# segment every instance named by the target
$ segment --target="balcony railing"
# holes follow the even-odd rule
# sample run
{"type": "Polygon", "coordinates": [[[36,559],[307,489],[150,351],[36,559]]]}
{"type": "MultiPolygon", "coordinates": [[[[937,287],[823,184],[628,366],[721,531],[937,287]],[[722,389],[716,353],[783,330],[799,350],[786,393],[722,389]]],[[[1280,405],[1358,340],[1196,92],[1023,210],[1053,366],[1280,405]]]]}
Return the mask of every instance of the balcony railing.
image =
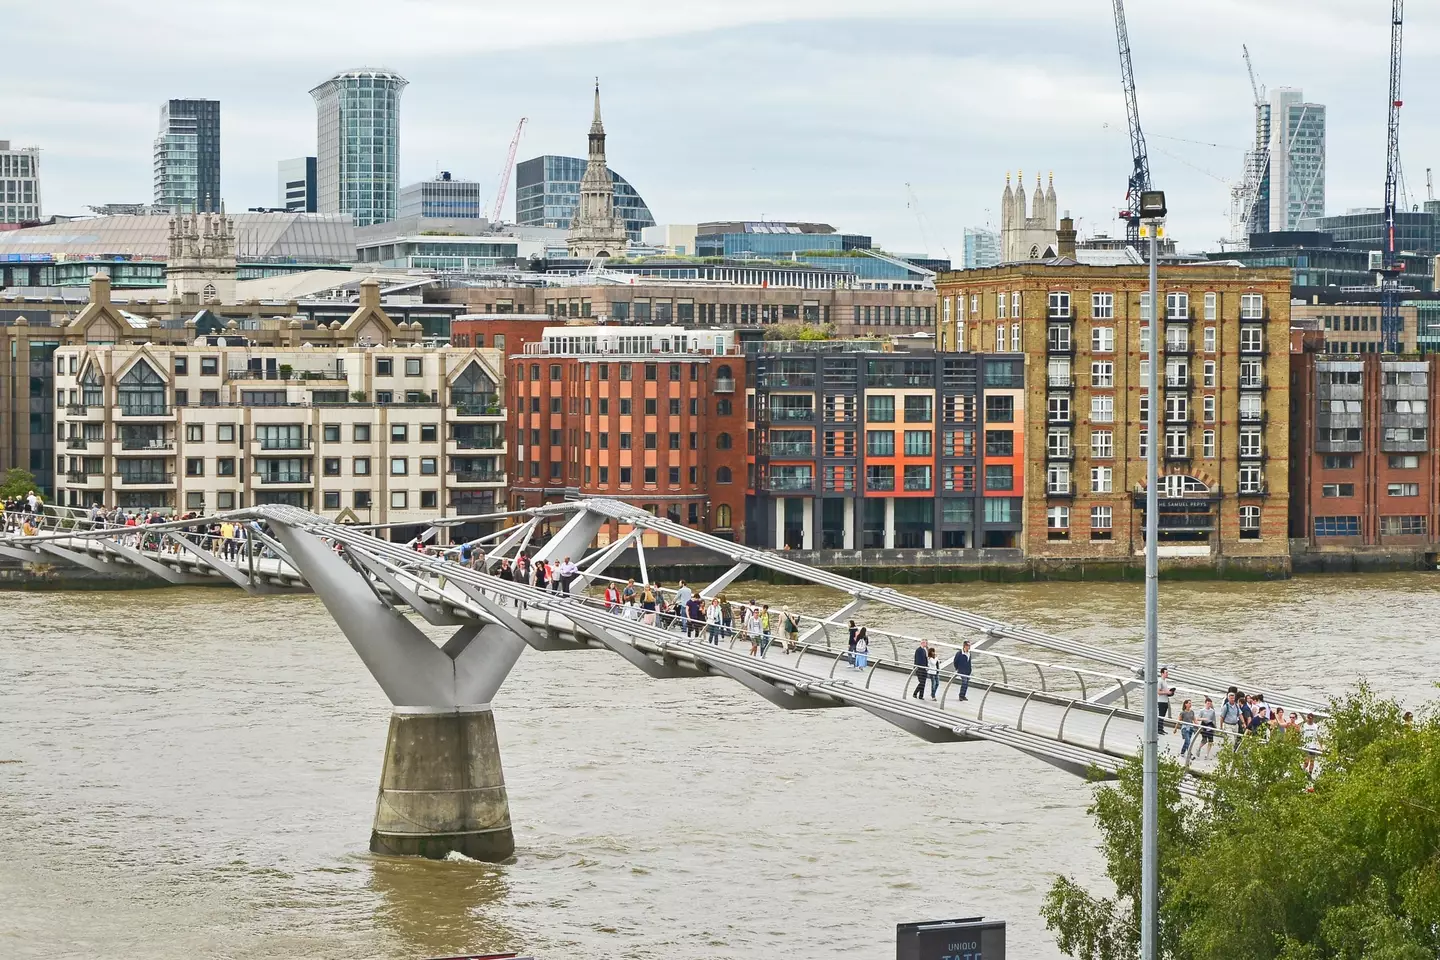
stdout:
{"type": "Polygon", "coordinates": [[[450,397],[451,405],[460,416],[498,416],[504,411],[499,398],[494,394],[472,393],[460,393],[452,392],[450,397]]]}
{"type": "Polygon", "coordinates": [[[1174,389],[1188,388],[1192,382],[1188,376],[1170,375],[1166,375],[1166,387],[1174,389]]]}
{"type": "Polygon", "coordinates": [[[88,482],[89,476],[86,472],[67,472],[66,477],[68,483],[84,483],[88,482]]]}
{"type": "Polygon", "coordinates": [[[807,421],[814,421],[814,410],[810,408],[771,408],[769,412],[771,421],[788,421],[792,422],[807,421]]]}
{"type": "Polygon", "coordinates": [[[1180,341],[1167,339],[1165,343],[1165,352],[1175,354],[1189,354],[1192,348],[1190,340],[1180,341]]]}
{"type": "Polygon", "coordinates": [[[1241,389],[1264,389],[1265,383],[1263,375],[1257,376],[1241,376],[1239,385],[1241,389]]]}
{"type": "Polygon", "coordinates": [[[768,490],[780,492],[811,491],[815,485],[813,477],[770,476],[768,480],[768,490]]]}
{"type": "Polygon", "coordinates": [[[814,442],[772,442],[769,447],[769,454],[773,457],[812,457],[814,453],[814,442]]]}
{"type": "Polygon", "coordinates": [[[454,471],[453,475],[456,483],[476,483],[503,482],[507,479],[504,471],[454,471]]]}
{"type": "Polygon", "coordinates": [[[736,388],[736,382],[734,378],[715,378],[713,390],[716,393],[733,393],[736,388]]]}
{"type": "Polygon", "coordinates": [[[450,442],[454,444],[457,449],[501,449],[505,444],[504,438],[498,437],[453,437],[450,442]]]}
{"type": "Polygon", "coordinates": [[[1063,447],[1051,447],[1047,449],[1047,459],[1052,460],[1061,460],[1068,461],[1074,459],[1074,450],[1073,446],[1067,446],[1063,447]]]}
{"type": "Polygon", "coordinates": [[[88,449],[88,438],[79,438],[71,437],[66,442],[66,448],[70,450],[83,450],[88,449]]]}
{"type": "Polygon", "coordinates": [[[84,416],[88,414],[88,408],[86,404],[70,404],[65,407],[67,415],[74,416],[84,416]]]}
{"type": "Polygon", "coordinates": [[[932,481],[930,477],[910,477],[908,476],[903,479],[904,490],[909,491],[927,491],[932,489],[932,481]]]}
{"type": "Polygon", "coordinates": [[[174,483],[174,473],[156,473],[146,472],[144,473],[123,473],[119,475],[122,485],[162,485],[174,483]]]}
{"type": "Polygon", "coordinates": [[[312,479],[312,473],[307,471],[289,471],[287,472],[263,473],[258,475],[263,485],[282,484],[309,484],[312,479]]]}
{"type": "Polygon", "coordinates": [[[893,491],[895,488],[895,481],[893,477],[867,477],[866,484],[867,490],[874,491],[893,491]]]}
{"type": "Polygon", "coordinates": [[[153,451],[160,452],[173,450],[175,445],[173,440],[153,439],[122,438],[121,443],[122,450],[129,451],[153,451]]]}
{"type": "Polygon", "coordinates": [[[1263,410],[1250,410],[1242,409],[1240,412],[1240,421],[1250,423],[1258,423],[1265,421],[1265,414],[1263,410]]]}
{"type": "Polygon", "coordinates": [[[812,372],[803,373],[767,373],[760,376],[757,386],[774,389],[803,388],[815,387],[816,381],[816,374],[812,372]]]}
{"type": "MultiPolygon", "coordinates": [[[[255,370],[244,368],[227,370],[226,380],[253,380],[276,381],[328,380],[334,381],[347,379],[348,375],[333,368],[316,370],[255,370]]],[[[215,375],[212,373],[207,374],[203,369],[200,375],[215,375]]]]}
{"type": "Polygon", "coordinates": [[[144,417],[167,416],[172,412],[169,404],[136,403],[126,403],[122,401],[119,405],[120,416],[144,417]]]}
{"type": "Polygon", "coordinates": [[[1074,376],[1068,374],[1049,374],[1047,378],[1048,387],[1070,387],[1074,386],[1074,376]]]}
{"type": "Polygon", "coordinates": [[[275,451],[306,450],[310,449],[311,441],[305,438],[285,437],[270,437],[258,439],[259,449],[263,451],[275,451]]]}
{"type": "Polygon", "coordinates": [[[1063,339],[1051,338],[1047,340],[1047,352],[1054,354],[1073,354],[1075,351],[1074,339],[1063,339]]]}

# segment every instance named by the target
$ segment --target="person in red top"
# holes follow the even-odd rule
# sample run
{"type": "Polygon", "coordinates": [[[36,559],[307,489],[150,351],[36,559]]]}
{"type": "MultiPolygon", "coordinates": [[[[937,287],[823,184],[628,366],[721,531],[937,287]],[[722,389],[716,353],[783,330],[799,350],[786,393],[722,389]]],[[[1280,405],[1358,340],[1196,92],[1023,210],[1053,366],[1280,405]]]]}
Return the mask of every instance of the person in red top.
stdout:
{"type": "Polygon", "coordinates": [[[614,584],[610,584],[605,587],[603,601],[606,612],[610,612],[619,602],[619,592],[614,584]]]}

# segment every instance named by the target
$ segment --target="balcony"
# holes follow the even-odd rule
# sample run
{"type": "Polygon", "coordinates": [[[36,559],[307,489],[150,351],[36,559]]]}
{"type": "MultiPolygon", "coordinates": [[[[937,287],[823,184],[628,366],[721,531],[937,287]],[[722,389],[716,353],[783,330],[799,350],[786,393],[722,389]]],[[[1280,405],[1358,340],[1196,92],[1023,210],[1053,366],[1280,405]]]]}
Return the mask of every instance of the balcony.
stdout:
{"type": "Polygon", "coordinates": [[[866,482],[866,489],[869,491],[882,492],[894,491],[895,487],[895,480],[893,476],[888,477],[867,477],[866,482]]]}
{"type": "Polygon", "coordinates": [[[1067,426],[1071,424],[1073,419],[1069,412],[1052,412],[1047,413],[1047,424],[1054,425],[1067,426]]]}
{"type": "Polygon", "coordinates": [[[767,482],[767,489],[774,492],[811,492],[814,487],[814,477],[802,477],[770,476],[767,482]]]}
{"type": "Polygon", "coordinates": [[[450,474],[454,477],[453,484],[469,484],[506,483],[506,475],[504,471],[457,471],[450,474]]]}
{"type": "Polygon", "coordinates": [[[903,478],[903,489],[908,492],[920,492],[931,491],[933,484],[929,477],[907,477],[903,478]]]}
{"type": "Polygon", "coordinates": [[[89,481],[90,475],[84,472],[77,472],[73,471],[65,474],[67,483],[74,484],[84,484],[89,481]]]}
{"type": "Polygon", "coordinates": [[[132,452],[151,453],[162,453],[173,451],[175,447],[174,440],[140,438],[121,438],[121,450],[132,452]]]}
{"type": "Polygon", "coordinates": [[[1058,338],[1047,338],[1047,353],[1054,355],[1073,355],[1075,352],[1074,340],[1069,338],[1062,339],[1058,338]]]}
{"type": "Polygon", "coordinates": [[[1239,451],[1238,456],[1240,460],[1263,460],[1265,457],[1263,446],[1248,448],[1242,446],[1239,451]]]}
{"type": "Polygon", "coordinates": [[[814,420],[814,408],[770,408],[769,413],[771,422],[809,422],[814,420]]]}
{"type": "Polygon", "coordinates": [[[1261,390],[1267,388],[1263,374],[1258,376],[1241,376],[1239,383],[1240,390],[1261,390]]]}
{"type": "Polygon", "coordinates": [[[258,438],[257,443],[259,451],[284,451],[307,450],[311,449],[311,441],[305,438],[287,437],[258,438]]]}
{"type": "Polygon", "coordinates": [[[1190,340],[1180,341],[1167,339],[1165,343],[1165,351],[1167,354],[1186,355],[1192,353],[1192,346],[1190,340]]]}
{"type": "Polygon", "coordinates": [[[812,372],[797,372],[795,373],[763,373],[757,379],[757,387],[773,389],[813,388],[816,383],[816,374],[812,372]]]}
{"type": "MultiPolygon", "coordinates": [[[[347,373],[332,365],[324,368],[299,370],[293,369],[261,369],[237,368],[227,370],[225,376],[226,381],[306,381],[311,380],[342,381],[347,379],[347,373]]],[[[216,372],[200,370],[201,376],[214,376],[216,372]]]]}
{"type": "Polygon", "coordinates": [[[99,416],[103,415],[103,404],[81,404],[70,404],[65,407],[66,415],[72,417],[80,417],[99,416]]]}
{"type": "Polygon", "coordinates": [[[1075,495],[1074,484],[1068,484],[1061,485],[1047,485],[1046,492],[1047,498],[1062,499],[1073,499],[1075,495]]]}
{"type": "Polygon", "coordinates": [[[719,394],[727,394],[734,393],[736,388],[736,382],[734,378],[716,378],[713,387],[713,392],[719,394]]]}
{"type": "Polygon", "coordinates": [[[173,416],[173,410],[168,403],[127,403],[122,401],[117,408],[119,416],[135,419],[142,418],[167,418],[173,416]]]}
{"type": "Polygon", "coordinates": [[[1194,383],[1193,379],[1187,376],[1173,375],[1167,374],[1165,385],[1167,389],[1178,390],[1188,390],[1194,383]]]}
{"type": "Polygon", "coordinates": [[[262,485],[310,484],[312,480],[312,473],[308,471],[288,471],[284,472],[263,473],[256,475],[262,485]]]}
{"type": "Polygon", "coordinates": [[[1266,422],[1268,418],[1264,411],[1249,410],[1241,409],[1239,418],[1242,423],[1253,424],[1262,424],[1266,422]]]}
{"type": "Polygon", "coordinates": [[[1164,462],[1187,462],[1193,459],[1188,447],[1184,451],[1172,450],[1166,450],[1163,455],[1164,462]]]}
{"type": "Polygon", "coordinates": [[[791,457],[810,458],[814,456],[814,442],[774,442],[769,445],[769,456],[782,458],[791,457]]]}
{"type": "Polygon", "coordinates": [[[119,475],[120,484],[127,486],[166,486],[174,484],[174,473],[159,473],[145,472],[143,473],[123,473],[119,475]]]}
{"type": "Polygon", "coordinates": [[[506,443],[505,437],[452,437],[447,442],[454,450],[485,450],[504,451],[506,443]]]}
{"type": "Polygon", "coordinates": [[[1238,495],[1249,497],[1264,496],[1268,496],[1268,487],[1264,482],[1247,484],[1242,482],[1237,489],[1238,495]]]}
{"type": "Polygon", "coordinates": [[[497,395],[493,394],[452,392],[450,396],[451,405],[458,417],[503,416],[504,412],[503,407],[497,395]]]}
{"type": "Polygon", "coordinates": [[[1047,386],[1057,388],[1071,388],[1075,386],[1075,377],[1068,373],[1064,374],[1053,373],[1047,375],[1047,386]]]}
{"type": "Polygon", "coordinates": [[[1065,447],[1052,447],[1047,449],[1047,460],[1069,462],[1074,460],[1075,456],[1073,446],[1065,447]]]}
{"type": "MultiPolygon", "coordinates": [[[[66,442],[66,448],[69,450],[87,450],[90,441],[89,438],[77,437],[71,437],[66,442]]],[[[97,446],[104,442],[98,439],[96,440],[97,446]]]]}

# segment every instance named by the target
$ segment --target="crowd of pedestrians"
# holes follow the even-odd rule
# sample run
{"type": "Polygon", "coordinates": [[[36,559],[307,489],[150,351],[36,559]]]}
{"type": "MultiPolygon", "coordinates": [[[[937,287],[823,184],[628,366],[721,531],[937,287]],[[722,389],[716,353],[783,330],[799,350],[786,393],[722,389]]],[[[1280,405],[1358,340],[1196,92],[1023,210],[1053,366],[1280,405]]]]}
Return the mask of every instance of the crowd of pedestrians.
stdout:
{"type": "Polygon", "coordinates": [[[1308,750],[1304,764],[1307,773],[1314,773],[1314,752],[1320,743],[1319,724],[1315,715],[1308,712],[1302,717],[1298,711],[1269,706],[1262,694],[1247,694],[1231,685],[1218,706],[1210,695],[1203,698],[1203,705],[1197,709],[1193,698],[1182,699],[1177,717],[1167,725],[1168,705],[1177,690],[1168,680],[1168,670],[1160,671],[1161,685],[1159,689],[1161,723],[1160,732],[1181,737],[1181,755],[1186,763],[1196,757],[1210,757],[1212,753],[1227,746],[1237,750],[1249,739],[1289,736],[1297,739],[1308,750]],[[1221,745],[1216,747],[1217,731],[1221,734],[1221,745]]]}

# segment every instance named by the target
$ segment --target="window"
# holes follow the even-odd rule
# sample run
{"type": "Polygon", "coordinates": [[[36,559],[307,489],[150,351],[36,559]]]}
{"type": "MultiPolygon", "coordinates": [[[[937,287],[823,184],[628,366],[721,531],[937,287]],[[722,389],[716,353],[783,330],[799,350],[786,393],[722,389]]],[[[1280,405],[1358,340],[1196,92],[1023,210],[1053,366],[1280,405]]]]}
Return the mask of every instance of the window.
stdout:
{"type": "Polygon", "coordinates": [[[1216,350],[1216,327],[1206,326],[1203,332],[1203,350],[1207,353],[1214,353],[1216,350]]]}
{"type": "Polygon", "coordinates": [[[188,424],[186,427],[186,438],[187,442],[204,442],[204,424],[188,424]]]}
{"type": "Polygon", "coordinates": [[[392,491],[390,495],[390,507],[393,509],[407,509],[407,491],[392,491]]]}
{"type": "Polygon", "coordinates": [[[1263,330],[1259,327],[1242,327],[1240,333],[1240,348],[1242,353],[1263,352],[1263,330]]]}
{"type": "Polygon", "coordinates": [[[1204,319],[1211,322],[1217,318],[1217,294],[1214,292],[1207,292],[1204,296],[1204,319]]]}
{"type": "Polygon", "coordinates": [[[985,490],[998,491],[1012,490],[1014,483],[1014,467],[1009,465],[985,465],[985,490]]]}
{"type": "Polygon", "coordinates": [[[648,466],[644,468],[644,484],[657,485],[657,468],[653,466],[648,466]]]}
{"type": "Polygon", "coordinates": [[[322,437],[325,442],[340,442],[340,425],[336,424],[324,424],[322,427],[322,437]]]}
{"type": "MultiPolygon", "coordinates": [[[[188,365],[187,358],[183,356],[176,356],[174,359],[174,373],[179,376],[187,375],[188,365]]],[[[63,372],[60,369],[56,372],[63,372]]]]}
{"type": "MultiPolygon", "coordinates": [[[[1414,455],[1391,455],[1387,457],[1389,469],[1416,469],[1419,465],[1419,457],[1414,455]]],[[[1347,457],[1346,459],[1351,460],[1353,465],[1353,457],[1347,457]]],[[[1326,461],[1333,459],[1330,457],[1326,457],[1326,461]]]]}
{"type": "MultiPolygon", "coordinates": [[[[1322,461],[1322,468],[1328,470],[1343,470],[1354,469],[1354,455],[1325,455],[1322,461]]],[[[1389,465],[1393,468],[1398,465],[1394,462],[1398,459],[1411,459],[1416,461],[1415,465],[1418,465],[1418,458],[1403,458],[1391,457],[1389,465]]]]}
{"type": "Polygon", "coordinates": [[[1006,348],[1006,328],[1004,324],[997,324],[996,331],[996,352],[1003,352],[1006,348]]]}
{"type": "Polygon", "coordinates": [[[1071,327],[1067,324],[1051,324],[1047,330],[1047,349],[1052,352],[1066,353],[1070,352],[1072,348],[1071,327]]]}
{"type": "Polygon", "coordinates": [[[1098,430],[1091,433],[1091,457],[1095,459],[1110,459],[1114,457],[1113,432],[1109,430],[1098,430]]]}
{"type": "Polygon", "coordinates": [[[1426,516],[1381,516],[1380,521],[1380,533],[1385,536],[1406,535],[1414,536],[1426,534],[1426,516]]]}
{"type": "Polygon", "coordinates": [[[204,458],[186,458],[185,463],[185,475],[189,477],[198,477],[204,475],[204,458]]]}
{"type": "Polygon", "coordinates": [[[1092,387],[1110,388],[1114,386],[1114,361],[1094,361],[1091,365],[1091,371],[1092,387]]]}
{"type": "Polygon", "coordinates": [[[1071,316],[1071,296],[1069,292],[1053,291],[1048,294],[1048,316],[1052,318],[1067,318],[1071,316]]]}
{"type": "Polygon", "coordinates": [[[1113,519],[1113,508],[1109,506],[1093,506],[1091,510],[1091,520],[1092,538],[1099,539],[1108,539],[1112,529],[1113,519]],[[1104,536],[1096,536],[1102,532],[1104,536]]]}
{"type": "Polygon", "coordinates": [[[216,472],[217,476],[234,476],[236,472],[236,463],[235,458],[218,458],[216,461],[216,472]]]}
{"type": "Polygon", "coordinates": [[[894,432],[890,430],[872,430],[866,432],[867,456],[893,456],[895,451],[894,432]]]}
{"type": "Polygon", "coordinates": [[[1107,494],[1113,492],[1113,470],[1109,467],[1096,467],[1091,469],[1091,493],[1096,494],[1107,494]]]}
{"type": "Polygon", "coordinates": [[[996,314],[997,318],[1002,319],[1006,318],[1006,311],[1008,294],[1004,292],[998,292],[996,295],[996,314]]]}
{"type": "Polygon", "coordinates": [[[1314,521],[1315,537],[1336,536],[1348,536],[1352,537],[1359,536],[1359,516],[1331,516],[1329,517],[1316,517],[1314,521]]]}
{"type": "Polygon", "coordinates": [[[644,436],[645,449],[650,450],[656,450],[658,447],[658,438],[656,433],[652,432],[647,432],[644,436]]]}
{"type": "Polygon", "coordinates": [[[1151,328],[1148,324],[1140,327],[1139,346],[1140,351],[1143,355],[1148,356],[1151,348],[1151,328]]]}
{"type": "Polygon", "coordinates": [[[1172,423],[1188,421],[1188,397],[1181,395],[1167,395],[1165,399],[1166,421],[1172,423]]]}
{"type": "Polygon", "coordinates": [[[1092,293],[1092,306],[1091,315],[1093,320],[1114,319],[1114,294],[1109,292],[1092,293]]]}
{"type": "Polygon", "coordinates": [[[1383,409],[1385,413],[1408,413],[1423,414],[1427,412],[1428,406],[1427,401],[1422,399],[1408,400],[1387,400],[1383,401],[1383,409]]]}
{"type": "Polygon", "coordinates": [[[393,375],[393,359],[389,358],[376,358],[376,376],[388,377],[393,375]]]}
{"type": "Polygon", "coordinates": [[[644,379],[647,381],[656,381],[658,376],[658,365],[653,363],[648,363],[644,365],[644,379]]]}
{"type": "Polygon", "coordinates": [[[1011,352],[1019,352],[1022,350],[1022,325],[1018,322],[1011,325],[1011,352]]]}
{"type": "Polygon", "coordinates": [[[893,396],[880,395],[866,397],[867,420],[871,422],[889,423],[895,420],[895,400],[893,396]]]}
{"type": "Polygon", "coordinates": [[[369,509],[371,506],[371,493],[368,491],[354,491],[352,501],[354,508],[359,509],[369,509]]]}
{"type": "Polygon", "coordinates": [[[1262,434],[1259,428],[1252,428],[1248,427],[1241,430],[1239,436],[1239,456],[1243,458],[1258,458],[1262,456],[1262,434]]]}
{"type": "Polygon", "coordinates": [[[420,438],[421,442],[436,442],[438,439],[438,425],[434,424],[422,424],[420,427],[420,438]]]}
{"type": "Polygon", "coordinates": [[[1067,387],[1072,385],[1071,366],[1068,358],[1050,358],[1047,363],[1047,382],[1050,387],[1067,387]]]}
{"type": "Polygon", "coordinates": [[[1092,422],[1103,423],[1109,423],[1114,421],[1114,397],[1108,396],[1092,396],[1090,418],[1092,422]]]}
{"type": "Polygon", "coordinates": [[[905,431],[904,438],[904,452],[906,456],[928,456],[932,454],[933,443],[932,434],[928,431],[905,431]]]}
{"type": "Polygon", "coordinates": [[[728,484],[732,482],[732,472],[729,467],[721,466],[716,469],[715,478],[717,483],[728,484]]]}
{"type": "Polygon", "coordinates": [[[677,450],[681,448],[680,432],[669,432],[667,436],[668,444],[668,449],[677,450]]]}
{"type": "Polygon", "coordinates": [[[330,510],[339,510],[341,503],[341,496],[339,491],[324,491],[322,495],[323,509],[330,510]]]}
{"type": "Polygon", "coordinates": [[[219,358],[214,356],[209,356],[200,358],[200,373],[205,376],[219,376],[219,358]]]}
{"type": "Polygon", "coordinates": [[[366,457],[355,457],[352,463],[352,474],[355,476],[368,476],[370,473],[370,458],[366,457]]]}
{"type": "Polygon", "coordinates": [[[657,415],[657,398],[646,398],[644,401],[644,411],[646,415],[657,415]]]}
{"type": "Polygon", "coordinates": [[[337,457],[322,458],[322,471],[324,476],[339,476],[341,473],[341,458],[337,457]]]}
{"type": "Polygon", "coordinates": [[[623,466],[619,468],[619,484],[629,486],[632,482],[632,468],[623,466]]]}
{"type": "Polygon", "coordinates": [[[1071,456],[1071,436],[1068,430],[1050,430],[1047,435],[1047,455],[1052,458],[1067,458],[1071,456]]]}
{"type": "Polygon", "coordinates": [[[1138,456],[1142,459],[1148,457],[1148,429],[1141,429],[1137,431],[1138,445],[1138,456]]]}
{"type": "Polygon", "coordinates": [[[1071,487],[1071,476],[1069,466],[1062,464],[1051,464],[1047,470],[1047,495],[1068,495],[1072,492],[1071,487]]]}
{"type": "Polygon", "coordinates": [[[408,431],[408,424],[392,424],[390,430],[390,438],[392,443],[401,443],[407,441],[408,431]]]}
{"type": "Polygon", "coordinates": [[[985,435],[985,456],[990,457],[1008,457],[1014,455],[1013,431],[1007,430],[986,430],[985,435]]]}
{"type": "Polygon", "coordinates": [[[377,405],[385,405],[393,402],[393,392],[388,390],[376,390],[376,401],[377,405]]]}
{"type": "Polygon", "coordinates": [[[670,467],[668,471],[668,481],[671,486],[678,486],[680,483],[680,468],[678,467],[670,467]]]}
{"type": "Polygon", "coordinates": [[[1047,509],[1047,528],[1051,531],[1068,531],[1070,510],[1068,506],[1054,506],[1047,509]]]}
{"type": "Polygon", "coordinates": [[[985,400],[985,420],[990,423],[1014,423],[1014,397],[1001,395],[986,395],[985,400]]]}
{"type": "Polygon", "coordinates": [[[1213,459],[1216,455],[1216,432],[1213,430],[1207,430],[1202,433],[1202,457],[1209,459],[1213,459]]]}
{"type": "Polygon", "coordinates": [[[928,491],[932,489],[932,470],[930,465],[905,465],[903,475],[904,489],[908,491],[928,491]]]}
{"type": "Polygon", "coordinates": [[[1206,360],[1203,365],[1203,381],[1202,386],[1208,388],[1212,388],[1216,386],[1216,361],[1206,360]]]}
{"type": "Polygon", "coordinates": [[[406,358],[404,362],[405,364],[405,375],[408,377],[422,376],[422,360],[419,358],[406,358]]]}
{"type": "Polygon", "coordinates": [[[629,398],[621,398],[619,404],[619,413],[623,416],[630,415],[632,412],[632,400],[629,398]]]}
{"type": "Polygon", "coordinates": [[[216,428],[216,438],[217,442],[235,442],[235,426],[232,424],[218,424],[216,428]]]}
{"type": "Polygon", "coordinates": [[[906,423],[927,423],[933,421],[933,396],[912,396],[904,397],[904,418],[906,423]]]}
{"type": "Polygon", "coordinates": [[[1167,430],[1165,456],[1175,458],[1188,458],[1188,432],[1181,430],[1167,430]]]}
{"type": "Polygon", "coordinates": [[[1018,320],[1021,316],[1022,293],[1019,291],[1014,291],[1011,295],[1011,316],[1018,320]]]}
{"type": "Polygon", "coordinates": [[[716,436],[716,448],[720,450],[727,450],[732,448],[733,442],[730,434],[723,432],[716,436]]]}
{"type": "Polygon", "coordinates": [[[420,473],[423,475],[437,475],[437,458],[431,457],[422,457],[419,462],[420,464],[420,473]]]}
{"type": "Polygon", "coordinates": [[[1263,411],[1260,397],[1256,395],[1245,395],[1240,398],[1239,408],[1241,421],[1257,421],[1263,419],[1263,411]]]}
{"type": "Polygon", "coordinates": [[[1093,327],[1091,331],[1091,348],[1093,353],[1109,353],[1114,352],[1114,328],[1106,326],[1093,327]]]}
{"type": "Polygon", "coordinates": [[[353,438],[354,442],[365,443],[370,441],[370,435],[371,429],[369,424],[355,424],[353,430],[353,438]]]}
{"type": "Polygon", "coordinates": [[[1152,313],[1150,295],[1147,291],[1139,294],[1139,318],[1143,321],[1150,321],[1152,313]]]}
{"type": "Polygon", "coordinates": [[[1242,466],[1239,471],[1239,493],[1244,494],[1258,494],[1264,492],[1262,472],[1260,466],[1242,466]]]}
{"type": "Polygon", "coordinates": [[[1071,405],[1069,397],[1064,395],[1052,395],[1047,398],[1047,420],[1052,423],[1068,423],[1071,419],[1071,405]]]}
{"type": "Polygon", "coordinates": [[[1240,538],[1253,539],[1258,539],[1260,531],[1261,507],[1253,505],[1240,506],[1239,515],[1240,538]]]}
{"type": "Polygon", "coordinates": [[[1394,497],[1419,497],[1419,485],[1416,483],[1391,483],[1387,485],[1387,495],[1394,497]]]}
{"type": "MultiPolygon", "coordinates": [[[[681,412],[681,406],[679,398],[671,398],[668,404],[668,411],[670,416],[679,416],[681,412]]],[[[691,399],[691,415],[698,413],[697,407],[698,401],[694,398],[691,399]]]]}
{"type": "Polygon", "coordinates": [[[1151,386],[1150,375],[1150,363],[1148,359],[1143,359],[1139,361],[1139,376],[1138,381],[1140,386],[1147,387],[1151,386]]]}
{"type": "Polygon", "coordinates": [[[1241,299],[1241,320],[1264,320],[1264,303],[1263,296],[1259,294],[1242,294],[1241,299]]]}
{"type": "Polygon", "coordinates": [[[1349,498],[1354,496],[1355,486],[1353,483],[1330,483],[1322,485],[1322,497],[1327,498],[1349,498]]]}

